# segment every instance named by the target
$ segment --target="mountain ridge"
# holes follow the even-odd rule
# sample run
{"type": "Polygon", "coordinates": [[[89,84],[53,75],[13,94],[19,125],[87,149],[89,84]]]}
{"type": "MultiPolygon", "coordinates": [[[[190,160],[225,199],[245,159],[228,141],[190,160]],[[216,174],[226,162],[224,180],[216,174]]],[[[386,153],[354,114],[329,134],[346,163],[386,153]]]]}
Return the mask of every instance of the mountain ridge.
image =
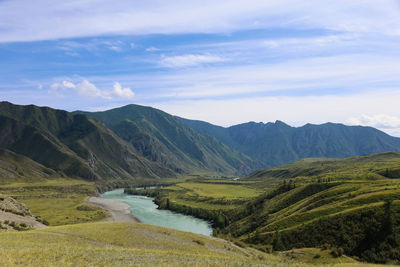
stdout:
{"type": "Polygon", "coordinates": [[[133,179],[140,177],[154,178],[165,177],[174,177],[175,173],[159,164],[148,160],[140,156],[134,148],[124,141],[103,125],[84,115],[74,114],[65,111],[31,105],[26,106],[16,105],[6,102],[0,102],[0,148],[5,149],[29,158],[43,166],[52,169],[61,177],[79,177],[86,180],[133,179]]]}
{"type": "Polygon", "coordinates": [[[126,106],[101,112],[88,112],[78,111],[74,113],[83,114],[92,117],[101,121],[123,139],[131,144],[148,159],[157,161],[179,173],[203,173],[206,171],[217,174],[228,174],[233,175],[246,174],[253,170],[260,168],[263,165],[239,152],[234,150],[212,137],[207,136],[187,126],[175,117],[163,111],[154,108],[131,104],[126,106]]]}
{"type": "Polygon", "coordinates": [[[281,121],[263,123],[249,122],[227,127],[218,126],[205,122],[178,118],[190,127],[203,133],[214,137],[220,141],[249,156],[254,159],[262,161],[265,167],[274,167],[290,163],[303,158],[316,157],[345,157],[400,150],[400,138],[393,137],[377,129],[367,126],[348,126],[343,124],[330,122],[318,125],[309,123],[299,127],[292,127],[281,121]]]}

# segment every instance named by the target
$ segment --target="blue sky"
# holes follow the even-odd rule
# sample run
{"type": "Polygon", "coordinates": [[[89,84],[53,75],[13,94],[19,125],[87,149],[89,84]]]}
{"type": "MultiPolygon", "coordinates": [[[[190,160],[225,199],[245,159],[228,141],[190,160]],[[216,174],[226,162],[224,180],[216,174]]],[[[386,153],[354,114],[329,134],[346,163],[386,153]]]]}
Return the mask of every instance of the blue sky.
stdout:
{"type": "Polygon", "coordinates": [[[103,110],[132,103],[152,106],[182,117],[198,119],[225,126],[250,121],[270,121],[281,120],[293,126],[300,126],[306,123],[338,122],[353,125],[372,126],[400,137],[400,1],[391,0],[279,1],[256,0],[184,1],[123,1],[80,0],[76,1],[8,0],[0,2],[0,99],[20,104],[35,104],[70,110],[103,110]]]}

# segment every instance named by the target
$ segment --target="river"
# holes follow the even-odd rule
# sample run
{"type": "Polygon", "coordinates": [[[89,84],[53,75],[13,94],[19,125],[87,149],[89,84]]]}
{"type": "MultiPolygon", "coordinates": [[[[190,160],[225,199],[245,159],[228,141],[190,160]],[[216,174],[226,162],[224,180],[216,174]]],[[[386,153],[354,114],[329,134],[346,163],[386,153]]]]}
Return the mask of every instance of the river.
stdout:
{"type": "Polygon", "coordinates": [[[122,201],[130,205],[132,214],[144,223],[166,227],[188,232],[211,236],[212,234],[212,228],[209,222],[194,217],[176,213],[168,210],[161,210],[157,209],[158,206],[153,202],[154,198],[142,196],[130,195],[124,194],[123,189],[116,189],[118,190],[108,191],[101,195],[102,198],[111,199],[122,201]]]}

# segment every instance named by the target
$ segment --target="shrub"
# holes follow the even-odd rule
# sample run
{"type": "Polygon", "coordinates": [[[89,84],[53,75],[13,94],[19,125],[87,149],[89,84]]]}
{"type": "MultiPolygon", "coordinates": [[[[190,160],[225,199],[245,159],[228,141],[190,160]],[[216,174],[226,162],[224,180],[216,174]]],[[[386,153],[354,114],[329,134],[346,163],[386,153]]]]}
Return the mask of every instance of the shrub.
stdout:
{"type": "Polygon", "coordinates": [[[316,254],[315,254],[313,258],[316,259],[320,258],[322,256],[318,253],[316,254]]]}
{"type": "Polygon", "coordinates": [[[197,240],[193,240],[193,242],[199,245],[205,246],[203,245],[205,245],[203,241],[199,240],[195,239],[197,240]]]}
{"type": "Polygon", "coordinates": [[[331,255],[336,258],[340,257],[342,256],[344,252],[343,248],[333,248],[331,252],[331,255]]]}
{"type": "Polygon", "coordinates": [[[330,244],[326,243],[325,243],[321,246],[322,251],[323,250],[331,249],[329,248],[331,247],[330,244]]]}
{"type": "Polygon", "coordinates": [[[95,211],[96,209],[97,208],[86,205],[80,205],[76,207],[77,210],[82,211],[95,211]]]}

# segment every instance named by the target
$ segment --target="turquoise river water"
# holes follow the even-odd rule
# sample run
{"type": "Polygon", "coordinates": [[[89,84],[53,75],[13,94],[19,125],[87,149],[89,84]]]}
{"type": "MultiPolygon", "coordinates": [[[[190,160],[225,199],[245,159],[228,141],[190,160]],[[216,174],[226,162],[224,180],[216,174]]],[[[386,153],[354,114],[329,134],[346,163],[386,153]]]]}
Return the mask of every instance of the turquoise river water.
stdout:
{"type": "Polygon", "coordinates": [[[130,205],[132,214],[144,223],[166,227],[188,232],[212,236],[212,228],[209,222],[194,217],[176,213],[166,210],[161,210],[157,209],[158,206],[153,201],[154,199],[150,197],[131,195],[124,194],[123,189],[112,190],[101,195],[102,198],[111,199],[122,201],[130,205]]]}

